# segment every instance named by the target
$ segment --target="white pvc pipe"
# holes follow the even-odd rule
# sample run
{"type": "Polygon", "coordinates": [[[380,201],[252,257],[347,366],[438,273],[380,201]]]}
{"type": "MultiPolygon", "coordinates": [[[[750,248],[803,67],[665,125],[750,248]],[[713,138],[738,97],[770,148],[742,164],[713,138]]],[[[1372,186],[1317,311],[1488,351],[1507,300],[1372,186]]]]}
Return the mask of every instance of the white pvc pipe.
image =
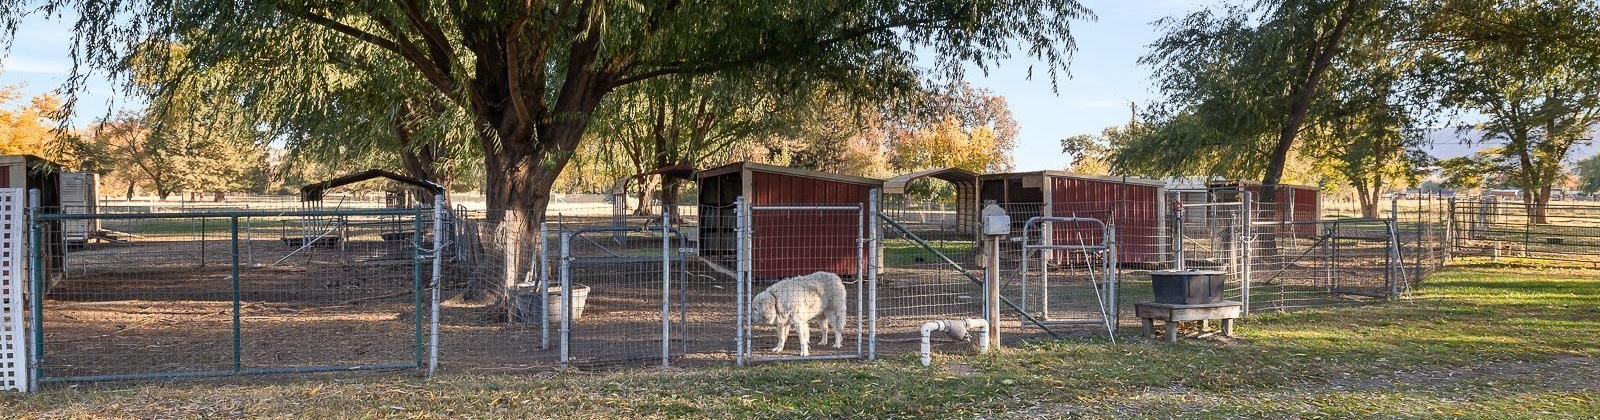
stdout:
{"type": "Polygon", "coordinates": [[[931,362],[931,333],[935,331],[947,332],[953,324],[958,322],[963,323],[968,334],[977,333],[978,337],[978,353],[987,353],[989,349],[988,322],[982,319],[968,319],[963,321],[949,320],[941,320],[926,322],[920,329],[920,343],[919,360],[922,366],[929,366],[931,362]]]}
{"type": "Polygon", "coordinates": [[[925,323],[921,328],[920,337],[920,343],[919,360],[922,366],[929,366],[931,363],[931,352],[930,333],[934,331],[943,331],[947,327],[944,321],[933,321],[925,323]]]}

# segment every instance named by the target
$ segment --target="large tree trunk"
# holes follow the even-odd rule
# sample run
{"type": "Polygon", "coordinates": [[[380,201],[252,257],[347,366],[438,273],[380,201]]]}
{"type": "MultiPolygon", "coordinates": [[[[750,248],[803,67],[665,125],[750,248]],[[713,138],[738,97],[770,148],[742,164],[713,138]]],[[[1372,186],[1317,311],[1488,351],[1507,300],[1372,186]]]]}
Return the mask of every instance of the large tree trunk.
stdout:
{"type": "MultiPolygon", "coordinates": [[[[1321,43],[1314,43],[1305,56],[1306,61],[1305,76],[1289,87],[1290,108],[1273,149],[1259,198],[1261,211],[1260,220],[1285,220],[1289,218],[1279,216],[1281,212],[1277,207],[1279,185],[1286,165],[1286,161],[1316,95],[1318,85],[1339,48],[1344,34],[1353,20],[1361,0],[1346,0],[1332,30],[1321,43]]],[[[1272,256],[1277,255],[1276,236],[1279,225],[1264,226],[1258,236],[1263,255],[1272,256]]]]}
{"type": "Polygon", "coordinates": [[[1524,189],[1523,194],[1525,210],[1531,224],[1540,225],[1548,223],[1547,216],[1547,209],[1550,198],[1551,186],[1545,185],[1541,187],[1529,189],[1524,189]]]}
{"type": "Polygon", "coordinates": [[[487,156],[485,162],[486,175],[485,188],[487,211],[487,223],[479,237],[496,238],[493,243],[501,245],[502,249],[487,251],[498,252],[504,265],[498,280],[492,280],[479,276],[474,276],[463,293],[462,299],[470,302],[491,303],[500,299],[508,288],[524,281],[523,271],[532,256],[537,255],[538,247],[543,245],[537,233],[549,201],[549,191],[559,171],[538,169],[538,158],[530,154],[504,153],[497,156],[487,156]]]}
{"type": "Polygon", "coordinates": [[[1356,181],[1355,185],[1360,203],[1360,208],[1363,218],[1378,218],[1378,206],[1379,192],[1380,188],[1369,187],[1365,182],[1356,181]]]}
{"type": "Polygon", "coordinates": [[[674,222],[682,222],[681,217],[678,213],[679,198],[683,179],[667,176],[663,176],[663,181],[661,189],[661,201],[665,207],[669,208],[673,215],[674,222]]]}
{"type": "Polygon", "coordinates": [[[655,207],[651,199],[651,194],[655,189],[659,176],[645,176],[637,178],[633,182],[637,185],[638,199],[638,204],[632,213],[634,216],[646,216],[654,214],[652,209],[655,207]]]}

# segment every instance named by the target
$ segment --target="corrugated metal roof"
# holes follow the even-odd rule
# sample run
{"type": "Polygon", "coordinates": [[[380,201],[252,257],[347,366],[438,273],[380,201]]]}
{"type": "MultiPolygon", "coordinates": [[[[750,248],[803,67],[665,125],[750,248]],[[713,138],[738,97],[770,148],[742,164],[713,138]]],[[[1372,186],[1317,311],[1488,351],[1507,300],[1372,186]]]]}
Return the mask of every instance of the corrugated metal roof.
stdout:
{"type": "Polygon", "coordinates": [[[1125,176],[1084,174],[1052,170],[1040,171],[1008,173],[996,173],[979,175],[979,179],[985,179],[1008,178],[1022,176],[1040,176],[1059,177],[1100,181],[1160,187],[1166,187],[1166,181],[1125,176]]]}
{"type": "Polygon", "coordinates": [[[911,182],[924,177],[931,177],[948,181],[952,183],[966,183],[971,184],[975,183],[979,175],[974,172],[959,168],[937,168],[895,176],[884,181],[883,194],[903,194],[911,182]]]}
{"type": "Polygon", "coordinates": [[[697,177],[702,178],[724,174],[738,171],[742,168],[754,171],[776,173],[788,175],[821,179],[863,185],[880,186],[884,184],[883,180],[845,175],[795,168],[744,161],[740,161],[699,171],[697,177]]]}

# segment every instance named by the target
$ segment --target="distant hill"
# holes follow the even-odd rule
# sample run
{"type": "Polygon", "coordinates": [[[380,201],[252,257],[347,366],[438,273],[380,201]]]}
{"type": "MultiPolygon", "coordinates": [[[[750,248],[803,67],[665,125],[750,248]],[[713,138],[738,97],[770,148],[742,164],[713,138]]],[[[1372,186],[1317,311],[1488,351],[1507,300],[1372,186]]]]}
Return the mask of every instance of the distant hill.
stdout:
{"type": "MultiPolygon", "coordinates": [[[[1429,135],[1431,146],[1424,148],[1427,153],[1437,159],[1446,159],[1467,156],[1490,145],[1474,142],[1471,146],[1467,145],[1465,139],[1477,140],[1483,137],[1479,131],[1465,132],[1459,133],[1454,129],[1444,129],[1433,132],[1429,135]]],[[[1578,145],[1569,153],[1569,161],[1573,161],[1591,156],[1600,151],[1600,147],[1592,142],[1590,144],[1578,145]]],[[[1600,138],[1600,126],[1591,133],[1591,137],[1600,138]]]]}

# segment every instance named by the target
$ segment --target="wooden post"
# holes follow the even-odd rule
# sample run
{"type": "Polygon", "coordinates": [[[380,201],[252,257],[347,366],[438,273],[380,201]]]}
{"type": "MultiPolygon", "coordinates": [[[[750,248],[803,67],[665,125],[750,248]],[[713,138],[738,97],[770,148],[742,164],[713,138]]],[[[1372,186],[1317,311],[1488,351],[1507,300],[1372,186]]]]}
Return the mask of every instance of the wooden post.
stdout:
{"type": "Polygon", "coordinates": [[[989,337],[991,345],[996,348],[1001,347],[1000,334],[1000,313],[1000,260],[999,256],[1001,236],[991,236],[991,243],[989,253],[991,263],[986,266],[985,289],[985,297],[986,317],[989,323],[986,333],[989,337]]]}

